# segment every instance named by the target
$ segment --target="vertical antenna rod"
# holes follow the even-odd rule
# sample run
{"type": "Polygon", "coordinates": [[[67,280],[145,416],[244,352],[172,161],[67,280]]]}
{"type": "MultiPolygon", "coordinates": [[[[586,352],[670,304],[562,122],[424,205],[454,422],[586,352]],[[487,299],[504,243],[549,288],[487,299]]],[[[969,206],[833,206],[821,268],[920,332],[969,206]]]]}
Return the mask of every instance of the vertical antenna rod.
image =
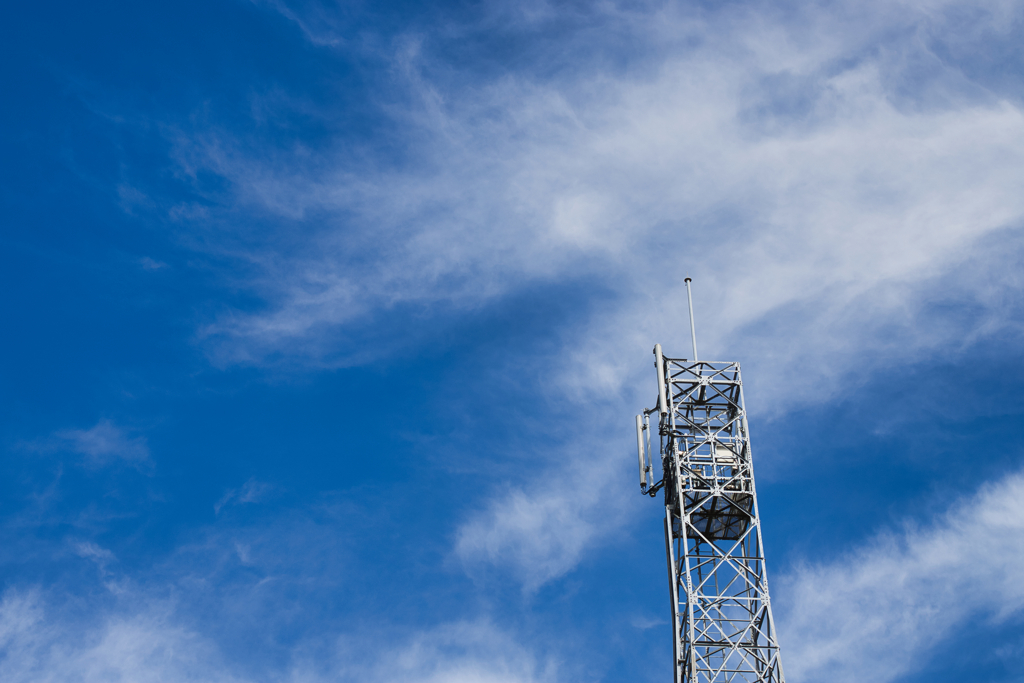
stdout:
{"type": "Polygon", "coordinates": [[[684,281],[687,289],[688,305],[693,353],[693,361],[698,361],[698,356],[695,332],[695,328],[691,290],[691,278],[686,277],[684,281]]]}

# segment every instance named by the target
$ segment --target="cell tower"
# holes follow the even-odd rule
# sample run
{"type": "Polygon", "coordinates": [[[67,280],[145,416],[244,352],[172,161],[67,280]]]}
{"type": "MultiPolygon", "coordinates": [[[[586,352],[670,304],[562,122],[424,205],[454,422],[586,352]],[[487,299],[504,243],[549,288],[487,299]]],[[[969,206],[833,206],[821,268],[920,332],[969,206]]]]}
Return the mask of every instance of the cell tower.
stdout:
{"type": "Polygon", "coordinates": [[[689,277],[686,281],[693,349],[692,360],[664,357],[660,344],[654,347],[658,386],[657,406],[636,417],[641,492],[654,497],[664,490],[666,544],[672,611],[675,683],[784,682],[768,587],[739,362],[698,361],[689,277]],[[651,451],[651,414],[658,414],[662,479],[655,483],[651,451]]]}

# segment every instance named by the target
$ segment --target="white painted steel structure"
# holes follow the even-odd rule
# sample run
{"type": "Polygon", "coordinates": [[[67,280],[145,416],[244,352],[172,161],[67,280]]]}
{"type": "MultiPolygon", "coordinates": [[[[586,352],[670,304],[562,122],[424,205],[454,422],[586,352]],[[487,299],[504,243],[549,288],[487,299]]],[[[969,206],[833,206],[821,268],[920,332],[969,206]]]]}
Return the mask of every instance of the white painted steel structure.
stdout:
{"type": "Polygon", "coordinates": [[[658,405],[636,419],[642,493],[652,496],[664,490],[666,540],[674,638],[674,683],[784,683],[769,595],[739,363],[665,358],[658,344],[654,350],[658,381],[658,405]],[[650,415],[657,415],[662,479],[655,483],[651,444],[650,415]]]}

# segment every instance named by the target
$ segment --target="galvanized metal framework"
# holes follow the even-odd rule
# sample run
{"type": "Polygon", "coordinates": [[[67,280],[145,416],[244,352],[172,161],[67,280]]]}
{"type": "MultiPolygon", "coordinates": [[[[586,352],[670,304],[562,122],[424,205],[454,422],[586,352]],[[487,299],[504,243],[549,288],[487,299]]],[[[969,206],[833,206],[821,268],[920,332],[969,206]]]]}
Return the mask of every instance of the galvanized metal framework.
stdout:
{"type": "Polygon", "coordinates": [[[664,358],[659,344],[654,349],[658,380],[658,406],[636,417],[642,493],[653,496],[664,490],[665,527],[674,634],[674,683],[764,682],[784,683],[770,602],[752,465],[750,442],[738,363],[664,358]],[[652,414],[658,414],[662,479],[655,483],[650,447],[652,414]]]}

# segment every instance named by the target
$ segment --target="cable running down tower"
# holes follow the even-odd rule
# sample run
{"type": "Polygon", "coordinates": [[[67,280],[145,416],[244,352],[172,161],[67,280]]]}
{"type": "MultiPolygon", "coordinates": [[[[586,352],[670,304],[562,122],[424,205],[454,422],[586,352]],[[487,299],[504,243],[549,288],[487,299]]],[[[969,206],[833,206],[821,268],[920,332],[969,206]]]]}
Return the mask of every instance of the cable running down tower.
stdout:
{"type": "Polygon", "coordinates": [[[641,492],[653,497],[664,490],[665,526],[674,644],[674,683],[784,683],[769,595],[739,363],[698,360],[689,277],[686,281],[693,349],[692,360],[664,357],[660,344],[654,346],[658,386],[657,406],[636,417],[641,492]],[[661,479],[655,483],[651,444],[650,415],[657,415],[661,479]]]}

